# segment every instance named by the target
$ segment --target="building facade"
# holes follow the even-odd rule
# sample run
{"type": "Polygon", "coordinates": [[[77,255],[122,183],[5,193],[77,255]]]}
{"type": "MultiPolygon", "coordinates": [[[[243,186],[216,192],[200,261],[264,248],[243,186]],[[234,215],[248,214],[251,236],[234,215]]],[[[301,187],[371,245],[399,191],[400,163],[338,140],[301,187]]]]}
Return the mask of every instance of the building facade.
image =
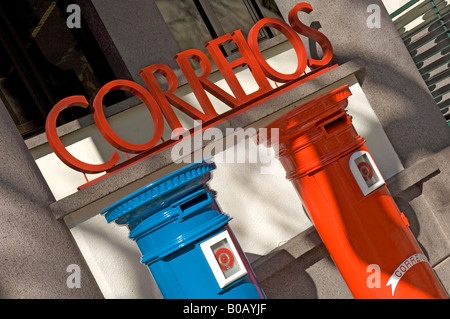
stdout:
{"type": "MultiPolygon", "coordinates": [[[[198,49],[210,59],[203,43],[240,29],[245,37],[260,18],[271,17],[288,22],[288,13],[298,2],[289,0],[257,1],[124,1],[80,0],[74,2],[18,1],[17,7],[2,5],[1,38],[5,60],[2,73],[1,140],[3,157],[1,191],[2,245],[0,296],[6,298],[162,298],[158,288],[145,266],[140,263],[140,253],[125,227],[108,224],[100,212],[128,194],[186,164],[173,162],[180,149],[170,144],[147,157],[119,152],[121,167],[111,173],[84,174],[65,165],[50,146],[44,131],[45,120],[53,105],[67,96],[83,95],[91,105],[102,86],[116,79],[124,79],[148,87],[139,71],[151,65],[164,64],[177,76],[176,96],[201,110],[201,106],[174,56],[188,49],[198,49]],[[69,284],[77,274],[82,285],[69,284]]],[[[300,14],[302,23],[317,29],[331,41],[334,53],[330,64],[336,67],[280,94],[261,101],[258,105],[218,123],[216,134],[232,142],[214,152],[217,164],[211,183],[221,208],[234,219],[230,223],[268,298],[353,298],[304,210],[301,202],[272,151],[252,144],[249,134],[312,98],[345,84],[351,88],[348,111],[359,134],[363,136],[399,208],[407,216],[412,231],[445,288],[450,290],[450,225],[449,182],[450,130],[389,15],[406,1],[331,1],[310,0],[313,12],[300,14]],[[252,162],[252,152],[260,155],[252,162]]],[[[96,125],[89,105],[85,110],[70,108],[58,117],[58,136],[71,155],[84,162],[99,164],[107,162],[115,150],[104,138],[96,125]]],[[[157,128],[144,103],[136,95],[118,90],[105,95],[104,108],[109,124],[121,138],[131,143],[142,144],[151,139],[157,128]]],[[[288,75],[297,67],[298,56],[291,42],[276,28],[266,28],[257,33],[258,45],[264,59],[274,69],[288,75]]],[[[233,70],[247,95],[259,87],[248,67],[241,66],[233,70]]],[[[214,145],[222,145],[222,139],[209,137],[177,159],[201,156],[214,145]]],[[[213,60],[209,80],[224,91],[232,93],[213,60]]],[[[320,45],[309,39],[301,38],[309,57],[320,58],[320,45]]],[[[219,48],[229,62],[239,58],[239,50],[230,42],[219,48]]],[[[215,96],[207,95],[218,114],[226,114],[231,108],[215,96]]],[[[192,129],[196,124],[190,116],[176,109],[175,113],[185,129],[192,129]]],[[[167,145],[172,133],[166,121],[158,145],[167,145]]],[[[168,80],[162,76],[157,80],[167,90],[168,80]]],[[[273,90],[283,84],[270,80],[273,90]]]]}

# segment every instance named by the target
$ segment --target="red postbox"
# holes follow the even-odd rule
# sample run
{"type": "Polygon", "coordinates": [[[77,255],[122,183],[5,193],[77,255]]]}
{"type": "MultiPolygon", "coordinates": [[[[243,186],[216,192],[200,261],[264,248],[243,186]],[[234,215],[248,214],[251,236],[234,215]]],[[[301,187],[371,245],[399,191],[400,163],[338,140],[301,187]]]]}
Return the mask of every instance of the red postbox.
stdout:
{"type": "Polygon", "coordinates": [[[448,298],[447,294],[411,232],[406,218],[398,209],[386,186],[385,182],[364,144],[365,140],[358,135],[345,109],[348,103],[347,99],[351,94],[348,85],[332,91],[296,108],[269,125],[266,130],[261,130],[255,137],[256,142],[277,148],[276,152],[287,174],[286,178],[292,182],[300,197],[308,214],[341,274],[355,298],[448,298]],[[270,134],[273,128],[279,128],[279,137],[276,141],[270,134]]]}

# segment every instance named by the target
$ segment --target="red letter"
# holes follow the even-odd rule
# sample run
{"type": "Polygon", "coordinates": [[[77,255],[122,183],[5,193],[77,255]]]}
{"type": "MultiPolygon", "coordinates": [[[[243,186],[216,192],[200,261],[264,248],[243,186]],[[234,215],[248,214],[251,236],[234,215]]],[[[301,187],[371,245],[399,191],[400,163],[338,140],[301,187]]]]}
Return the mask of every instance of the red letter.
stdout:
{"type": "Polygon", "coordinates": [[[168,123],[172,130],[178,129],[180,128],[184,130],[178,118],[172,108],[170,104],[174,105],[178,109],[196,120],[205,121],[209,118],[203,113],[174,94],[173,94],[178,87],[178,82],[177,77],[173,70],[166,65],[162,64],[154,64],[141,70],[140,74],[152,94],[160,106],[165,116],[168,123]],[[154,73],[161,74],[167,80],[168,86],[168,91],[163,92],[155,77],[154,73]]]}
{"type": "Polygon", "coordinates": [[[300,22],[298,15],[299,11],[305,12],[309,14],[313,10],[311,5],[307,3],[299,3],[290,10],[288,17],[289,22],[294,30],[299,33],[317,42],[322,48],[323,56],[321,60],[318,60],[310,58],[308,60],[308,65],[313,69],[327,64],[331,61],[333,54],[333,49],[331,44],[328,38],[316,29],[307,26],[300,22]]]}
{"type": "Polygon", "coordinates": [[[240,103],[235,98],[207,79],[211,72],[211,65],[207,56],[201,51],[194,49],[190,49],[177,54],[175,58],[189,84],[198,100],[208,119],[218,116],[205,91],[206,90],[220,100],[232,108],[238,105],[240,103]],[[201,67],[201,72],[200,76],[197,76],[188,59],[193,59],[199,63],[201,67]]]}
{"type": "Polygon", "coordinates": [[[118,152],[114,151],[109,161],[103,164],[90,164],[80,161],[69,153],[60,140],[57,133],[56,126],[57,119],[59,115],[63,110],[73,106],[77,106],[86,108],[89,104],[84,96],[72,96],[62,100],[55,105],[48,115],[45,126],[47,138],[50,146],[63,163],[75,170],[86,173],[97,173],[105,171],[113,167],[120,159],[118,152]]]}
{"type": "Polygon", "coordinates": [[[231,33],[210,41],[205,45],[217,65],[223,76],[233,92],[235,96],[239,101],[239,103],[243,103],[272,89],[261,68],[242,34],[241,30],[238,30],[231,33]],[[260,89],[250,95],[246,95],[232,68],[247,65],[250,70],[260,89]],[[242,57],[230,63],[226,59],[220,49],[219,45],[231,41],[235,42],[242,57]]]}
{"type": "Polygon", "coordinates": [[[301,40],[296,32],[285,22],[275,18],[263,18],[256,23],[249,32],[248,39],[248,43],[263,69],[266,76],[271,79],[278,82],[287,82],[298,78],[302,75],[306,68],[306,56],[307,58],[306,50],[301,40]],[[258,40],[258,34],[260,29],[265,26],[272,27],[280,31],[291,43],[297,55],[297,68],[292,74],[284,74],[275,70],[266,62],[259,49],[258,40]]]}
{"type": "Polygon", "coordinates": [[[112,146],[125,152],[138,153],[149,149],[159,141],[163,133],[164,127],[164,120],[159,106],[150,93],[137,83],[126,80],[115,80],[108,83],[101,88],[94,99],[94,119],[100,131],[105,138],[112,146]],[[153,138],[149,142],[142,144],[136,144],[130,143],[122,139],[113,131],[108,122],[103,111],[103,98],[108,92],[113,90],[123,90],[131,93],[140,98],[142,102],[146,105],[151,114],[153,120],[154,128],[153,138]]]}

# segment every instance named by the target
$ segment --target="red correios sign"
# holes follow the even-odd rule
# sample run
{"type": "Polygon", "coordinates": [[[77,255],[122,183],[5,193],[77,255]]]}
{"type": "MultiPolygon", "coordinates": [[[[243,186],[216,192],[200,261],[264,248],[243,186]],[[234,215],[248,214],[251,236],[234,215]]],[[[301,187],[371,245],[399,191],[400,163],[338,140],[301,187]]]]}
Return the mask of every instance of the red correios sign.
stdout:
{"type": "Polygon", "coordinates": [[[156,145],[161,139],[164,129],[164,118],[173,131],[177,129],[180,134],[186,131],[182,126],[172,107],[175,107],[197,121],[202,121],[204,130],[259,104],[329,70],[335,66],[327,67],[333,55],[332,45],[326,36],[317,30],[303,24],[298,17],[299,12],[310,13],[313,9],[309,3],[300,3],[291,9],[288,16],[289,24],[277,18],[263,18],[252,27],[246,41],[240,29],[210,41],[205,46],[234,95],[229,94],[208,79],[212,68],[210,60],[202,51],[190,49],[179,53],[174,57],[199,103],[203,112],[173,94],[178,87],[177,76],[171,68],[163,64],[156,64],[143,68],[140,73],[148,89],[134,82],[126,80],[114,80],[101,87],[93,102],[95,123],[104,138],[117,149],[127,153],[139,154],[118,165],[119,155],[115,150],[108,161],[102,164],[89,164],[78,159],[69,153],[62,143],[57,133],[56,124],[59,114],[65,109],[76,106],[86,108],[89,104],[84,96],[72,96],[59,101],[48,115],[45,128],[49,144],[57,156],[67,165],[73,169],[85,173],[113,172],[135,163],[177,143],[177,140],[169,140],[156,145]],[[144,144],[134,144],[126,141],[118,136],[108,123],[103,110],[103,98],[109,91],[122,90],[136,95],[147,107],[151,115],[154,127],[153,138],[144,144]],[[261,53],[258,43],[258,31],[264,27],[275,28],[285,36],[294,48],[297,59],[297,65],[291,74],[281,73],[270,66],[261,53]],[[247,66],[260,89],[250,94],[245,93],[233,69],[240,66],[247,66]],[[299,34],[317,42],[321,46],[323,53],[322,60],[308,58],[305,48],[299,34]],[[233,41],[242,57],[232,62],[228,62],[220,49],[220,44],[233,41]],[[207,91],[232,109],[219,115],[208,97],[207,91]],[[156,80],[156,74],[162,75],[168,83],[168,89],[164,92],[156,80]],[[191,59],[197,61],[201,68],[201,74],[197,75],[190,63],[191,59]],[[273,89],[268,79],[285,84],[273,89]],[[304,75],[307,66],[312,70],[304,75]]]}

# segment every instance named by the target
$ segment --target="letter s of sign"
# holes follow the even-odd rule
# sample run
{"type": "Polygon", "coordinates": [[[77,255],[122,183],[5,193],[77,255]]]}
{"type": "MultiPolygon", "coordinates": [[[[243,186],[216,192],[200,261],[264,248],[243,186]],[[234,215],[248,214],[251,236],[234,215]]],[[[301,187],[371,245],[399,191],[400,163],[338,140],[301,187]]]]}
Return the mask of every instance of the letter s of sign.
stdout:
{"type": "Polygon", "coordinates": [[[289,12],[288,16],[288,20],[292,28],[297,32],[315,41],[320,45],[322,49],[323,55],[321,60],[310,58],[308,60],[308,66],[313,69],[323,66],[329,63],[333,56],[333,49],[331,43],[327,37],[319,31],[300,22],[298,15],[298,11],[304,12],[308,14],[314,10],[311,5],[307,3],[297,3],[289,12]]]}

